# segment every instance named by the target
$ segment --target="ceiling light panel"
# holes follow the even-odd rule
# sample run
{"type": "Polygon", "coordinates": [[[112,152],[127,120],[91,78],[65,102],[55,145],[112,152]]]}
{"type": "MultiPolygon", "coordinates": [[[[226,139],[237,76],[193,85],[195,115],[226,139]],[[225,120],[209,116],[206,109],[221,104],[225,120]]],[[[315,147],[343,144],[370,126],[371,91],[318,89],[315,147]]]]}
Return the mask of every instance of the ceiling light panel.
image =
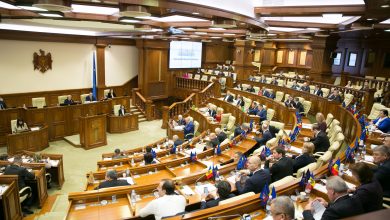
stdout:
{"type": "Polygon", "coordinates": [[[212,27],[208,29],[212,30],[221,31],[227,30],[224,28],[218,28],[212,27]]]}
{"type": "Polygon", "coordinates": [[[49,33],[65,34],[76,35],[96,36],[97,32],[84,30],[70,29],[58,28],[44,27],[36,26],[24,25],[10,24],[0,23],[0,29],[24,31],[36,32],[49,33]]]}
{"type": "Polygon", "coordinates": [[[288,32],[301,31],[305,29],[297,28],[281,27],[269,27],[269,30],[273,31],[288,32]]]}
{"type": "Polygon", "coordinates": [[[295,22],[314,23],[334,24],[338,24],[348,20],[352,18],[352,16],[347,16],[343,17],[340,13],[341,16],[337,15],[338,16],[334,16],[330,15],[330,17],[319,17],[321,16],[307,17],[264,17],[262,18],[266,21],[278,21],[295,22]]]}
{"type": "Polygon", "coordinates": [[[92,6],[82,5],[72,4],[72,12],[81,13],[101,14],[104,15],[112,15],[120,13],[118,8],[104,7],[96,6],[92,6]]]}
{"type": "Polygon", "coordinates": [[[364,0],[342,0],[344,1],[336,0],[328,0],[324,1],[314,0],[298,0],[300,1],[294,0],[281,0],[277,1],[273,0],[252,0],[253,3],[255,7],[267,6],[271,7],[272,6],[302,6],[323,5],[363,5],[365,4],[364,0]]]}
{"type": "Polygon", "coordinates": [[[30,6],[18,6],[18,7],[26,10],[35,11],[48,11],[48,10],[36,7],[30,6]]]}
{"type": "Polygon", "coordinates": [[[208,20],[196,18],[184,16],[178,15],[172,15],[174,16],[169,16],[160,18],[152,19],[153,20],[161,22],[201,22],[208,21],[208,20]]]}
{"type": "Polygon", "coordinates": [[[387,20],[380,22],[380,24],[390,24],[390,19],[387,19],[387,20]]]}
{"type": "Polygon", "coordinates": [[[0,8],[13,9],[21,9],[13,5],[0,1],[0,8]]]}

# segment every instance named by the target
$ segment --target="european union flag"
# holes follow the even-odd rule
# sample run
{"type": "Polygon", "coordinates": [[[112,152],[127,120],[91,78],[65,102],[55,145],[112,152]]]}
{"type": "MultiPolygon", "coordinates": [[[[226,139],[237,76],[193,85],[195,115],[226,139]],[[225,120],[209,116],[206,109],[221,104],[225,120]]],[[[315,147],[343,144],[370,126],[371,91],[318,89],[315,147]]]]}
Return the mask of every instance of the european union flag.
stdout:
{"type": "Polygon", "coordinates": [[[155,157],[157,156],[155,151],[152,149],[151,153],[153,158],[157,158],[155,157]]]}
{"type": "Polygon", "coordinates": [[[237,170],[240,170],[245,168],[245,165],[247,161],[247,157],[246,159],[245,155],[242,155],[239,160],[237,164],[237,170]]]}
{"type": "Polygon", "coordinates": [[[261,192],[259,198],[260,198],[260,202],[261,206],[266,206],[267,202],[269,198],[269,188],[268,184],[265,184],[264,187],[261,192]]]}
{"type": "Polygon", "coordinates": [[[217,147],[216,152],[217,155],[221,155],[222,151],[221,150],[220,143],[217,147]]]}
{"type": "Polygon", "coordinates": [[[265,147],[265,153],[266,157],[270,156],[272,153],[270,149],[271,148],[265,147]]]}
{"type": "Polygon", "coordinates": [[[254,129],[253,128],[253,119],[251,119],[250,122],[250,130],[254,129]]]}
{"type": "Polygon", "coordinates": [[[171,150],[171,153],[176,154],[176,146],[174,144],[171,150]]]}
{"type": "Polygon", "coordinates": [[[274,185],[272,188],[271,195],[272,199],[275,199],[277,195],[276,196],[276,191],[274,185]]]}

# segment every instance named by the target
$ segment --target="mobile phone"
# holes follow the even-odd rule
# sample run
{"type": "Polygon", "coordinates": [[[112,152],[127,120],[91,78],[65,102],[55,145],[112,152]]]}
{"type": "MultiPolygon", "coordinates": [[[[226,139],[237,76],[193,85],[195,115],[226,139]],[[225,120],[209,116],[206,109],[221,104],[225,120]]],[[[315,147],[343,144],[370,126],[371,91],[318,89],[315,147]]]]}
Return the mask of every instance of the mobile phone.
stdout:
{"type": "Polygon", "coordinates": [[[208,188],[209,187],[204,187],[204,194],[208,194],[209,193],[208,188]]]}

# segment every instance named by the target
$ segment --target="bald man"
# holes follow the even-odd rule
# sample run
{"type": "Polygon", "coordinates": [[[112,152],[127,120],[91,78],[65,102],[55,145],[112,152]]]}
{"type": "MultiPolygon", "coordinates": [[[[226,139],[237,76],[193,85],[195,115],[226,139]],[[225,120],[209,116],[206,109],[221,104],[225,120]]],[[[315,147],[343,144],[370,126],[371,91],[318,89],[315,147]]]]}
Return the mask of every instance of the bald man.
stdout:
{"type": "Polygon", "coordinates": [[[220,143],[222,143],[227,137],[226,133],[223,132],[220,128],[216,128],[215,131],[216,134],[220,143]]]}
{"type": "Polygon", "coordinates": [[[270,174],[268,170],[261,169],[261,161],[259,157],[257,156],[252,156],[248,158],[247,167],[248,169],[240,171],[240,176],[236,177],[236,188],[239,194],[243,194],[249,192],[260,193],[264,187],[265,184],[270,184],[271,180],[270,174]],[[250,178],[247,178],[243,187],[240,180],[242,176],[247,176],[250,178]]]}
{"type": "Polygon", "coordinates": [[[220,143],[216,134],[214,133],[210,133],[209,137],[210,141],[210,144],[211,142],[213,148],[217,147],[220,143]]]}

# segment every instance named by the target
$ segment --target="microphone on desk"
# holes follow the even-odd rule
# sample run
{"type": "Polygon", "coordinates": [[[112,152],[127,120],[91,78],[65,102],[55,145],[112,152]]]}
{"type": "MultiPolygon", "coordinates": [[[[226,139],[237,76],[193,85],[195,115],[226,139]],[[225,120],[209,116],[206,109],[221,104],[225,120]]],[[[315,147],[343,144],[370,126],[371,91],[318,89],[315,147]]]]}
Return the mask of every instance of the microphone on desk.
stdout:
{"type": "Polygon", "coordinates": [[[206,173],[202,175],[197,179],[196,178],[195,185],[196,186],[199,181],[202,177],[206,176],[206,173]]]}
{"type": "Polygon", "coordinates": [[[210,220],[222,218],[226,218],[237,217],[241,217],[239,218],[244,219],[242,218],[243,216],[239,214],[231,214],[233,215],[216,216],[208,217],[208,220],[210,220]]]}

